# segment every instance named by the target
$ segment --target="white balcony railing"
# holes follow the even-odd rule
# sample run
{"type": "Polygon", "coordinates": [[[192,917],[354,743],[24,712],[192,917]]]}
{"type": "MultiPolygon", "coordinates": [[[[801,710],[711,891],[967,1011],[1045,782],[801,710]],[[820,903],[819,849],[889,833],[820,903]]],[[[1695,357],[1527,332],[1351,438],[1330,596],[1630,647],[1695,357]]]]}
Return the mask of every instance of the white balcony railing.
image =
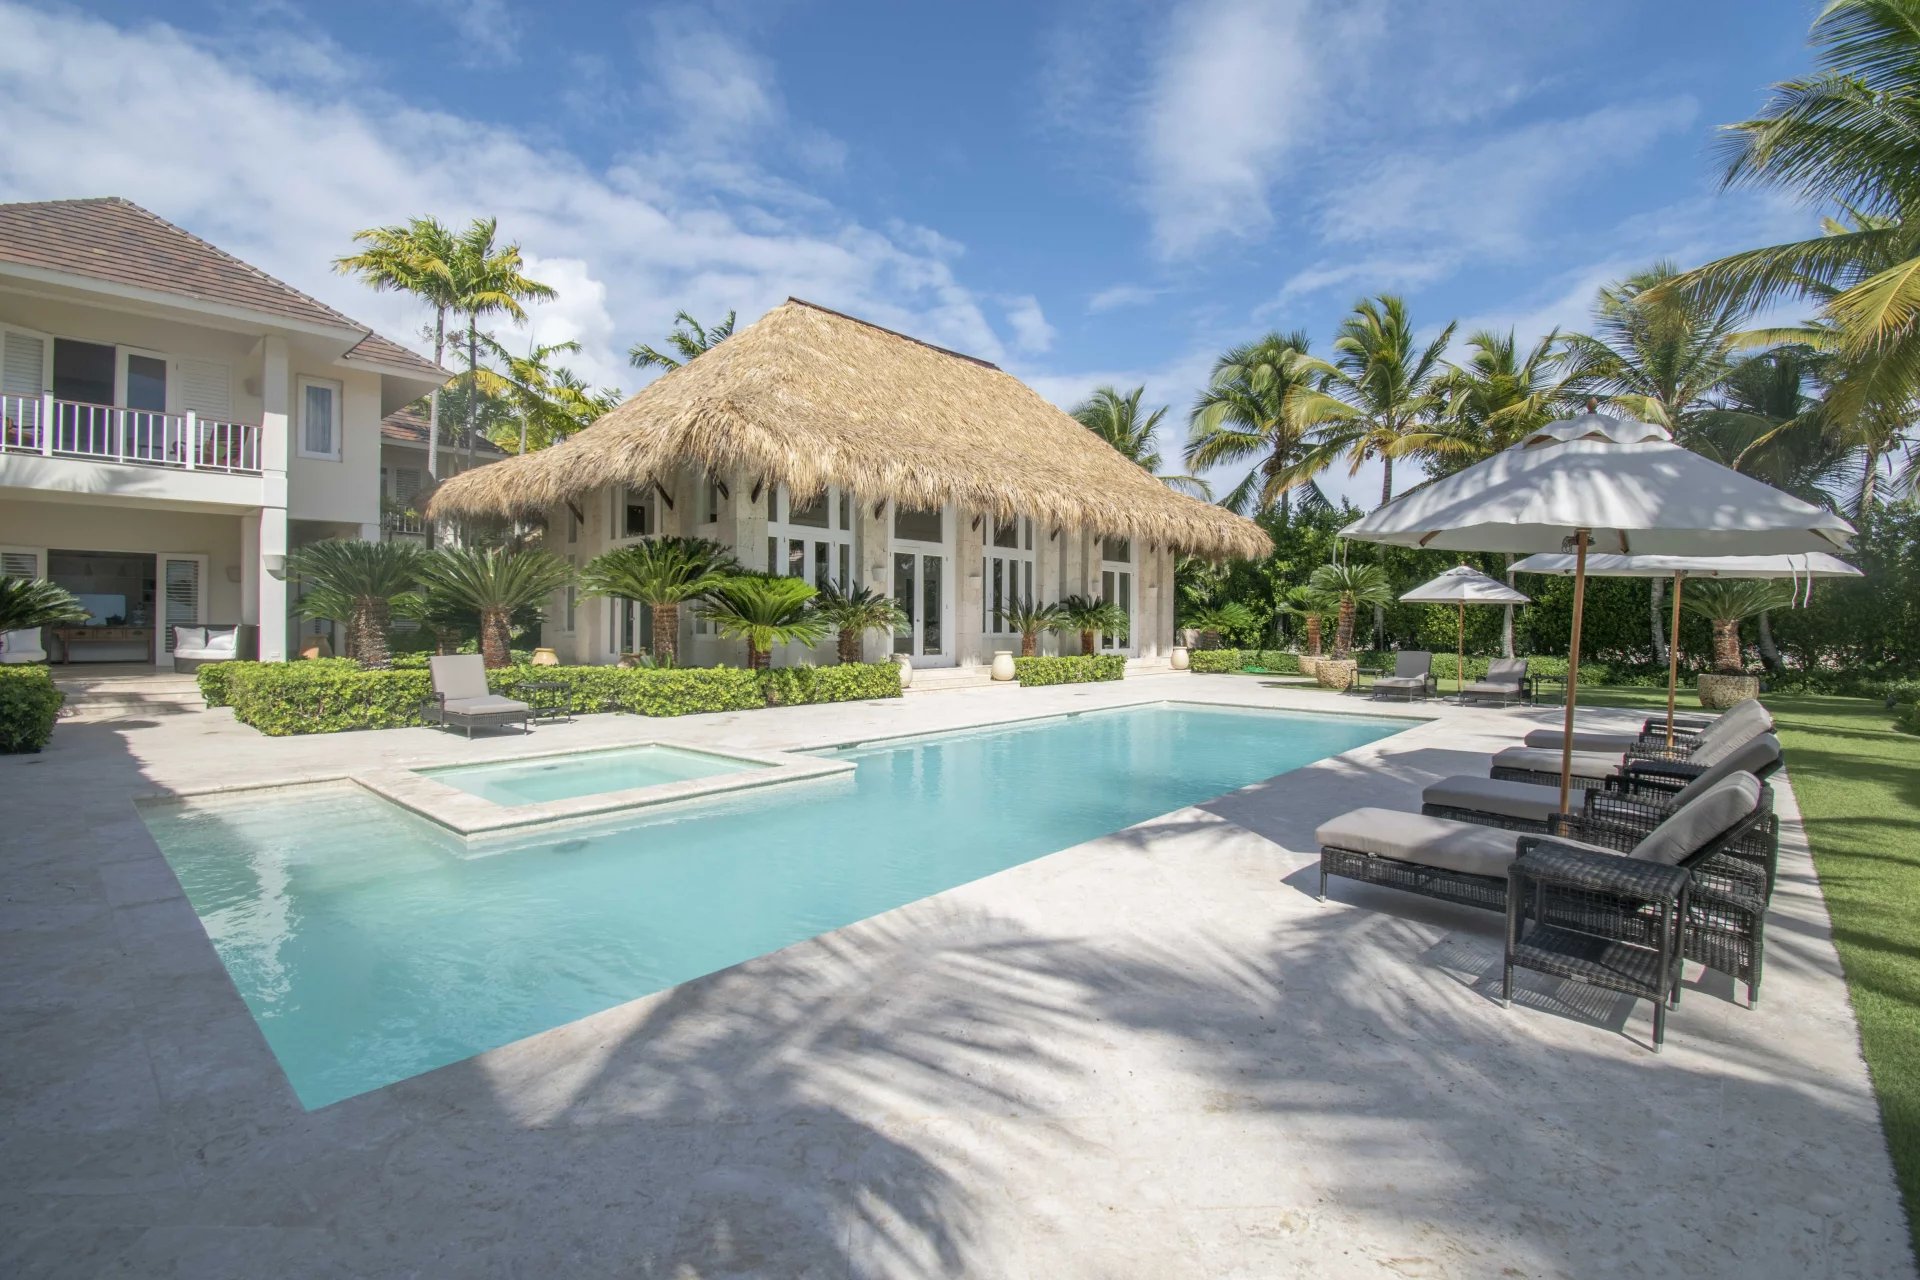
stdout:
{"type": "Polygon", "coordinates": [[[201,417],[192,412],[176,414],[55,399],[51,396],[0,395],[0,453],[35,453],[46,456],[133,464],[191,471],[254,474],[261,472],[260,427],[256,424],[228,422],[201,417]]]}
{"type": "Polygon", "coordinates": [[[393,534],[424,536],[431,532],[432,524],[426,517],[411,509],[395,509],[389,508],[383,512],[383,526],[386,532],[393,534]]]}

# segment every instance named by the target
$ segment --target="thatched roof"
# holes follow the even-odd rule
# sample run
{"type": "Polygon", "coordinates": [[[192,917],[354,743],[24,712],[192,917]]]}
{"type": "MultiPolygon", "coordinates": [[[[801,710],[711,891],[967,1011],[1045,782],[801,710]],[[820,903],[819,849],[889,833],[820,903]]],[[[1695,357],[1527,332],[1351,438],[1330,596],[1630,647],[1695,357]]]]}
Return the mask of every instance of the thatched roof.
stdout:
{"type": "Polygon", "coordinates": [[[507,515],[542,510],[610,485],[671,484],[676,468],[689,462],[716,475],[739,474],[786,485],[801,499],[837,484],[872,502],[886,497],[920,509],[951,503],[1004,518],[1031,515],[1041,524],[1139,539],[1213,557],[1264,555],[1271,542],[1255,523],[1209,504],[1174,493],[1015,378],[993,365],[792,298],[696,359],[661,377],[578,435],[546,450],[451,477],[431,497],[434,516],[507,515]]]}

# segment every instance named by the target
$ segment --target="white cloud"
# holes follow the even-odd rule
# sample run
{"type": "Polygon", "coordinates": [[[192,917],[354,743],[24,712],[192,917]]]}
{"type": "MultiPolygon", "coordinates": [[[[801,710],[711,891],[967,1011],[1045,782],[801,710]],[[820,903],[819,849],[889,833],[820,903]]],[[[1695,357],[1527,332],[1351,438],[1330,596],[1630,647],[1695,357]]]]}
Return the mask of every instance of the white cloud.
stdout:
{"type": "MultiPolygon", "coordinates": [[[[504,237],[518,241],[564,291],[560,302],[538,309],[535,327],[542,341],[576,336],[586,348],[575,367],[631,389],[639,378],[624,366],[626,346],[663,335],[679,307],[711,320],[735,307],[745,324],[791,293],[995,361],[1004,351],[975,294],[954,275],[952,242],[876,231],[757,163],[753,143],[787,128],[771,82],[720,122],[676,132],[677,166],[636,154],[599,168],[485,122],[420,108],[396,97],[336,49],[323,49],[327,73],[292,87],[268,81],[227,42],[212,45],[160,24],[128,28],[65,11],[50,13],[0,4],[0,200],[123,194],[400,340],[417,343],[422,311],[398,295],[372,293],[329,269],[356,229],[427,212],[456,223],[478,214],[498,215],[504,237]],[[114,94],[74,93],[79,83],[111,83],[114,94]]],[[[673,110],[691,111],[764,72],[748,56],[675,26],[676,49],[703,56],[702,68],[672,82],[673,110]]]]}
{"type": "Polygon", "coordinates": [[[449,34],[460,60],[467,65],[493,67],[510,66],[519,62],[520,23],[504,0],[426,0],[430,7],[442,14],[450,29],[449,34]]]}
{"type": "Polygon", "coordinates": [[[1050,349],[1056,336],[1056,331],[1046,319],[1038,299],[1030,294],[1004,299],[1006,320],[1013,332],[1016,344],[1022,351],[1030,353],[1044,353],[1050,349]]]}
{"type": "Polygon", "coordinates": [[[1104,289],[1091,296],[1086,307],[1090,314],[1098,314],[1118,309],[1145,305],[1163,294],[1165,290],[1139,285],[1121,283],[1104,289]]]}
{"type": "Polygon", "coordinates": [[[1337,263],[1330,261],[1320,263],[1297,272],[1285,281],[1275,299],[1255,311],[1256,316],[1268,314],[1293,299],[1340,287],[1359,285],[1371,293],[1415,288],[1443,277],[1456,265],[1451,258],[1382,258],[1361,259],[1337,263]]]}

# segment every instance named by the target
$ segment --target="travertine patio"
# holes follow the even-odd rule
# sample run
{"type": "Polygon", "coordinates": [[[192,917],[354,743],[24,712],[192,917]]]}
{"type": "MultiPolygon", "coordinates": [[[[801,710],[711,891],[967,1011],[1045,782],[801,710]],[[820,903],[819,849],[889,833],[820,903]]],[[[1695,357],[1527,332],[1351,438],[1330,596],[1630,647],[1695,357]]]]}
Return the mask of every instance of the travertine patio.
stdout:
{"type": "Polygon", "coordinates": [[[605,716],[472,743],[425,729],[270,741],[214,711],[126,724],[65,724],[43,756],[0,759],[4,900],[0,905],[0,1274],[28,1276],[1270,1276],[1913,1276],[1907,1233],[1823,908],[1785,784],[1785,842],[1761,1007],[1735,1005],[1730,980],[1695,970],[1660,1057],[1648,1052],[1648,1006],[1536,978],[1511,1010],[1498,1005],[1498,921],[1490,915],[1345,883],[1315,901],[1314,824],[1354,804],[1415,804],[1423,780],[1468,768],[1552,712],[1414,708],[1431,721],[1390,739],[312,1114],[301,1110],[131,803],[134,794],[646,739],[784,749],[1164,697],[1359,712],[1365,704],[1241,677],[1162,676],[1106,686],[925,692],[904,700],[655,721],[605,716]]]}

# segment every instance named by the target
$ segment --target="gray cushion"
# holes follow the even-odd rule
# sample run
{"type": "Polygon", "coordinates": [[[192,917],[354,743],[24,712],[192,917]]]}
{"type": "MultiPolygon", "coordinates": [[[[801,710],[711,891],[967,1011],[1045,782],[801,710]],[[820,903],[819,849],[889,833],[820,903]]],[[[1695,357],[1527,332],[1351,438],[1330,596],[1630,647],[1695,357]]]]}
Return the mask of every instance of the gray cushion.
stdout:
{"type": "Polygon", "coordinates": [[[526,712],[530,709],[528,704],[496,695],[454,699],[449,697],[444,704],[445,711],[461,715],[481,715],[512,712],[526,712]]]}
{"type": "Polygon", "coordinates": [[[1488,671],[1483,683],[1494,684],[1517,685],[1526,677],[1529,660],[1524,658],[1501,658],[1490,661],[1488,671]]]}
{"type": "Polygon", "coordinates": [[[203,627],[175,626],[174,630],[175,650],[202,650],[206,648],[208,636],[208,629],[203,627]]]}
{"type": "Polygon", "coordinates": [[[1697,853],[1707,844],[1753,812],[1758,801],[1761,785],[1750,773],[1736,773],[1719,781],[1680,807],[1634,847],[1629,856],[1648,861],[1676,865],[1697,853]]]}
{"type": "Polygon", "coordinates": [[[1423,792],[1423,803],[1499,815],[1543,823],[1560,808],[1558,786],[1516,781],[1459,775],[1428,785],[1423,792]]]}
{"type": "Polygon", "coordinates": [[[483,658],[478,655],[436,655],[429,658],[433,690],[449,700],[484,697],[489,695],[483,658]]]}
{"type": "MultiPolygon", "coordinates": [[[[1523,746],[1503,749],[1493,757],[1493,765],[1497,767],[1557,774],[1562,770],[1561,747],[1544,748],[1523,746]]],[[[1624,754],[1575,751],[1572,756],[1572,773],[1580,777],[1603,778],[1619,771],[1624,759],[1624,754]]]]}
{"type": "Polygon", "coordinates": [[[1315,836],[1321,844],[1469,874],[1504,877],[1515,856],[1516,833],[1497,828],[1380,808],[1360,808],[1320,824],[1315,836]]]}
{"type": "Polygon", "coordinates": [[[1704,765],[1711,765],[1724,760],[1759,738],[1770,734],[1772,727],[1769,717],[1765,722],[1755,718],[1747,718],[1731,729],[1711,738],[1702,736],[1687,756],[1689,762],[1704,765]]]}
{"type": "Polygon", "coordinates": [[[1423,680],[1431,671],[1433,654],[1428,651],[1404,651],[1396,654],[1395,663],[1394,678],[1398,680],[1416,679],[1423,680]]]}
{"type": "MultiPolygon", "coordinates": [[[[1640,743],[1639,734],[1576,730],[1573,735],[1574,750],[1579,751],[1623,755],[1630,748],[1640,743]]],[[[1564,730],[1556,728],[1530,730],[1522,740],[1527,747],[1558,749],[1564,740],[1564,730]]]]}
{"type": "Polygon", "coordinates": [[[1416,690],[1425,689],[1427,682],[1424,676],[1394,676],[1377,678],[1372,687],[1376,689],[1382,688],[1416,690]]]}
{"type": "Polygon", "coordinates": [[[1743,742],[1758,733],[1770,732],[1774,728],[1772,717],[1757,699],[1749,698],[1739,702],[1716,718],[1697,736],[1696,747],[1705,746],[1729,737],[1743,742]]]}
{"type": "Polygon", "coordinates": [[[1779,759],[1782,750],[1777,736],[1769,733],[1760,735],[1732,749],[1722,758],[1705,769],[1671,799],[1675,806],[1684,804],[1706,791],[1723,779],[1737,773],[1759,774],[1762,770],[1771,768],[1779,759]]]}

